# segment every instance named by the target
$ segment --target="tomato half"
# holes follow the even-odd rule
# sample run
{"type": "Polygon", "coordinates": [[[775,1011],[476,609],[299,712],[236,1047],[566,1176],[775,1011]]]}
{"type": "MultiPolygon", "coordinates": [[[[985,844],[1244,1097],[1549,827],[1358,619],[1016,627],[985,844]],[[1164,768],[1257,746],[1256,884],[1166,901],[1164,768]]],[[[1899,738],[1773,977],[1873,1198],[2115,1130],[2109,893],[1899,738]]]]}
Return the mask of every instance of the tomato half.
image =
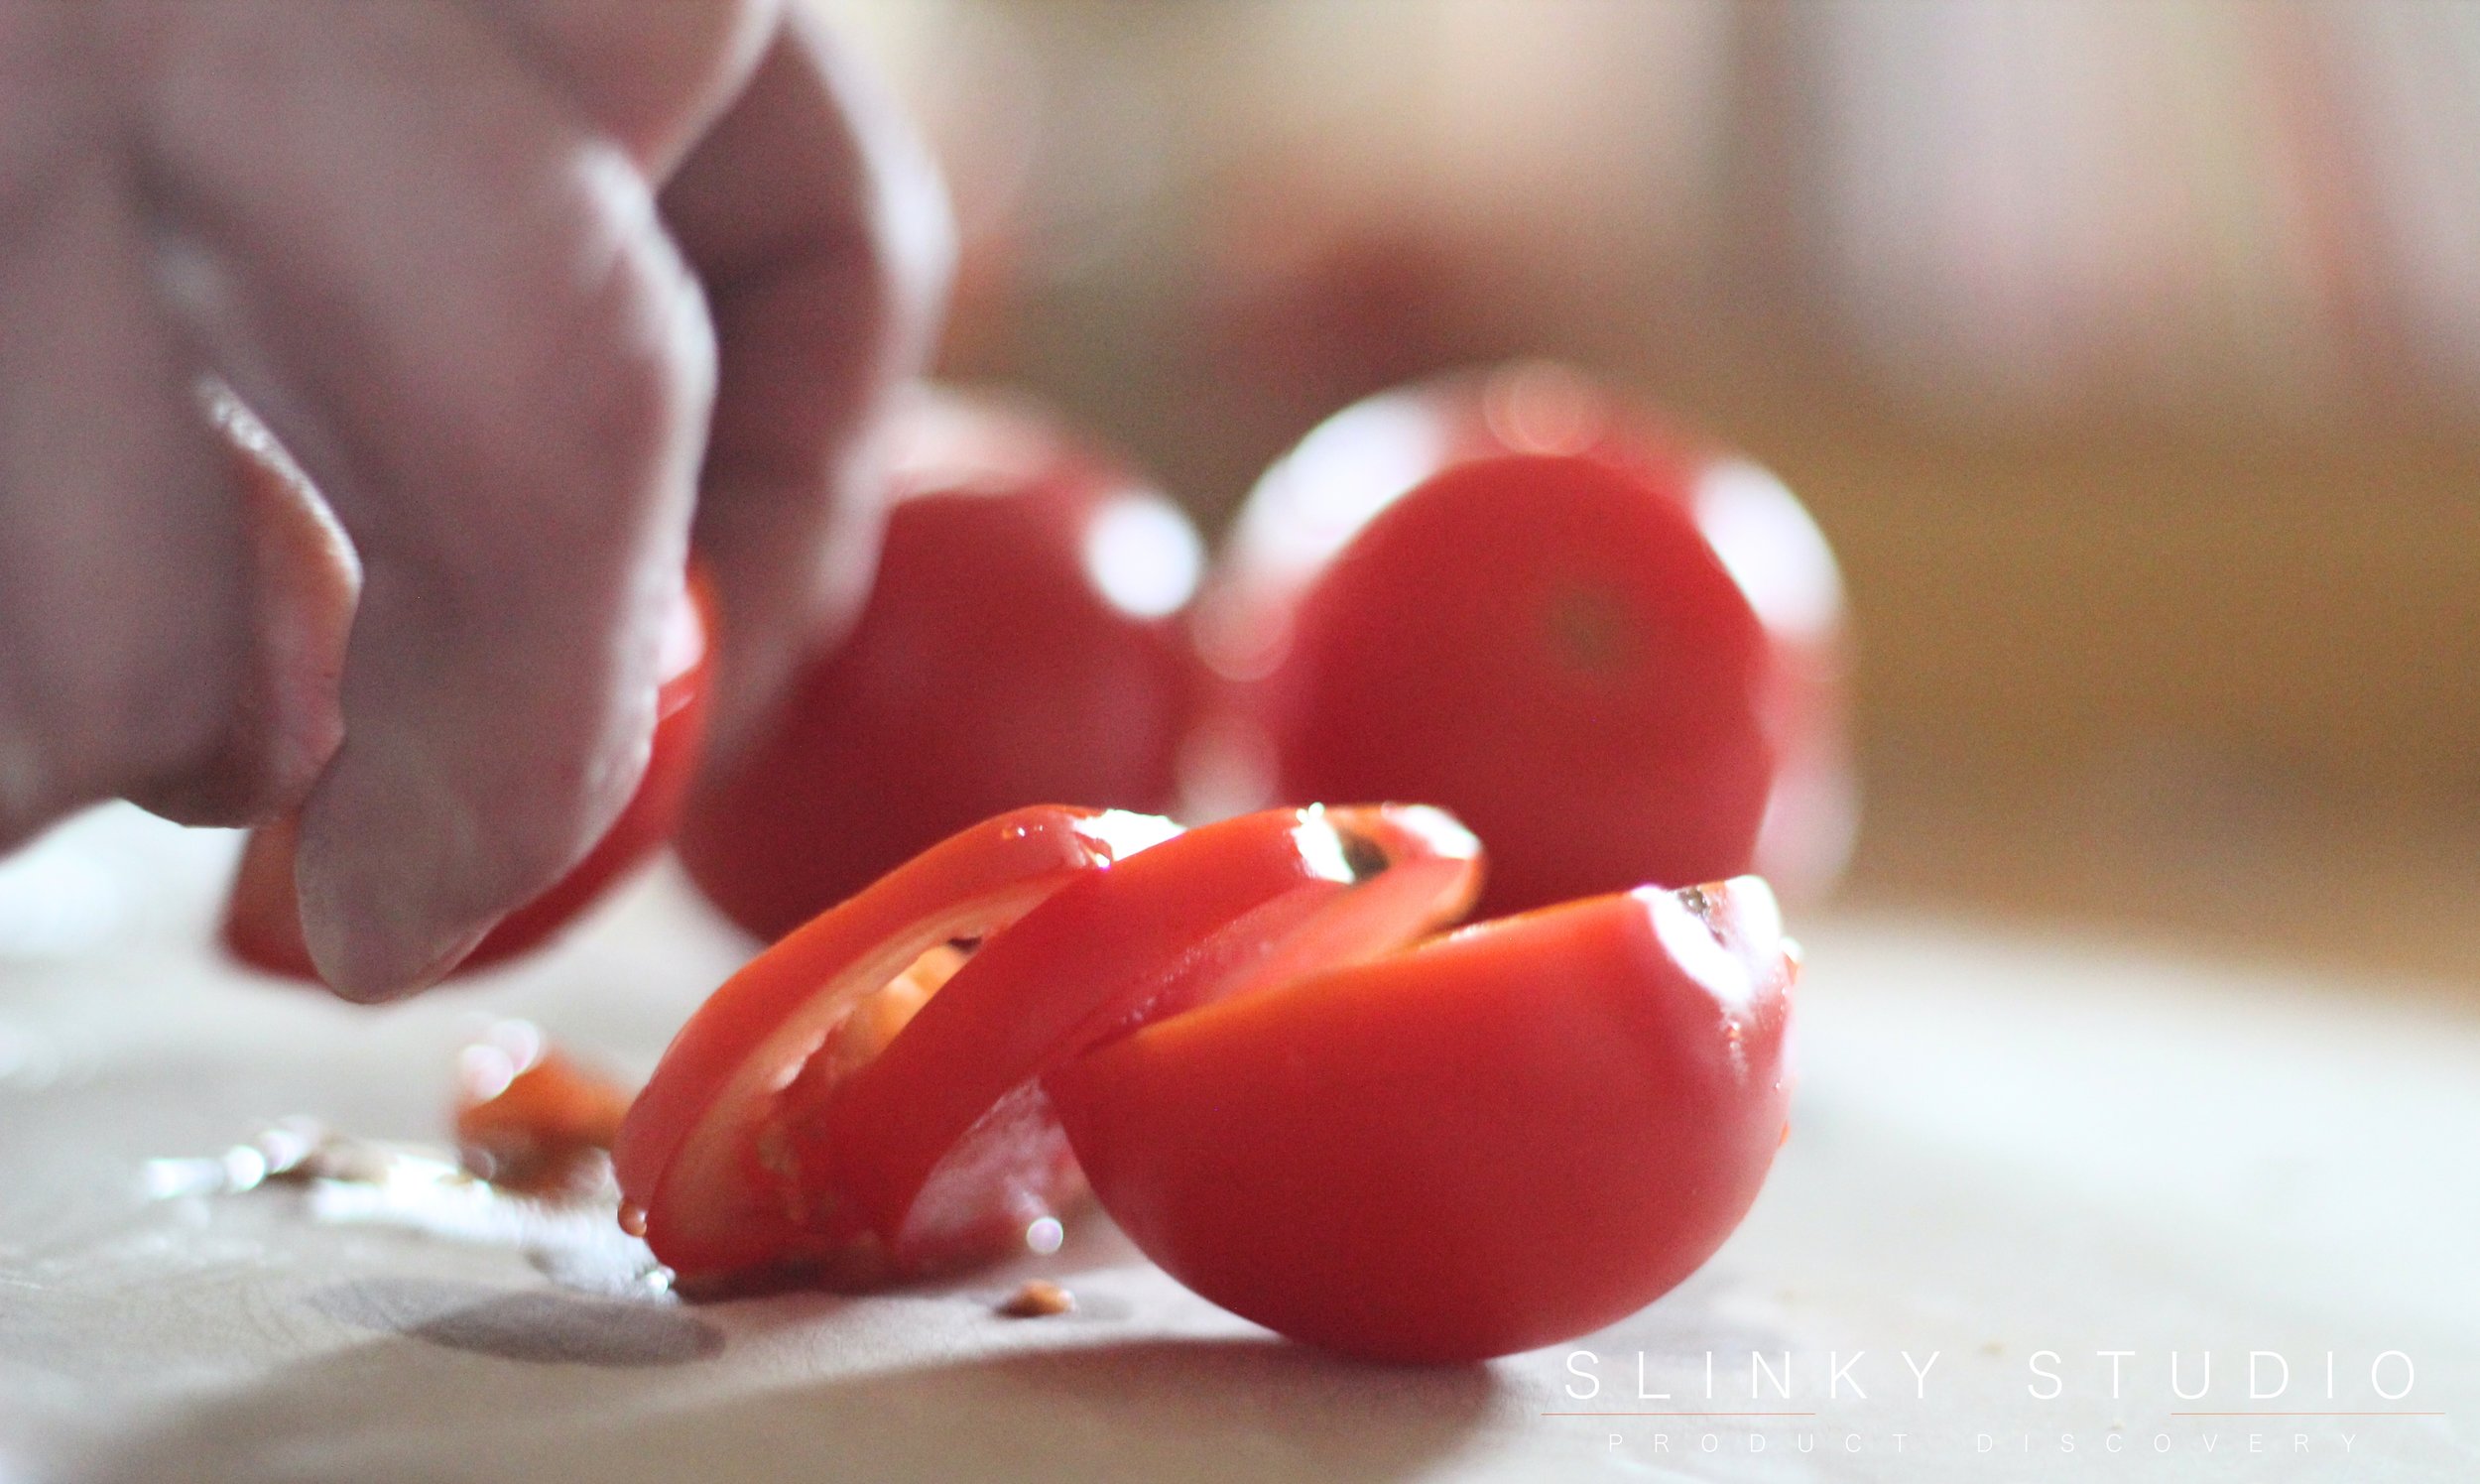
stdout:
{"type": "MultiPolygon", "coordinates": [[[[693,570],[661,642],[656,721],[647,768],[635,793],[595,846],[558,882],[499,922],[454,970],[452,977],[480,970],[523,954],[557,933],[670,838],[699,760],[710,678],[714,606],[703,577],[693,570]]],[[[289,816],[253,830],[245,846],[223,922],[222,940],[234,956],[263,972],[311,981],[319,979],[302,931],[295,878],[297,821],[289,816]]]]}
{"type": "Polygon", "coordinates": [[[764,939],[778,936],[953,830],[1006,808],[1056,799],[1151,812],[1172,804],[1176,752],[1192,703],[1197,670],[1180,615],[1196,577],[1200,546],[1185,517],[1126,464],[1028,406],[947,392],[918,411],[900,434],[884,544],[869,603],[849,637],[800,672],[771,727],[693,804],[677,846],[687,872],[718,909],[764,939]]]}
{"type": "Polygon", "coordinates": [[[1192,829],[1125,864],[1070,884],[987,943],[870,1064],[829,1090],[806,1114],[795,1146],[805,1187],[852,1203],[887,1241],[900,1244],[949,1223],[948,1184],[1023,1159],[1013,1148],[1053,1126],[1034,1083],[1046,1071],[1127,1027],[1329,965],[1388,951],[1462,914],[1480,883],[1480,846],[1453,818],[1427,806],[1381,805],[1269,810],[1192,829]]]}
{"type": "Polygon", "coordinates": [[[1719,1246],[1751,1204],[1785,1132],[1789,1087],[1784,1049],[1794,968],[1769,889],[1752,878],[1677,893],[1644,889],[1479,925],[1422,945],[1160,1019],[1050,1072],[1044,1083],[1095,1194],[1136,1244],[1175,1278],[1211,1300],[1298,1339],[1364,1356],[1419,1363],[1477,1359],[1570,1339],[1625,1316],[1683,1280],[1719,1246]]]}
{"type": "Polygon", "coordinates": [[[1416,798],[1452,809],[1489,843],[1493,865],[1484,913],[1518,910],[1658,881],[1672,886],[1757,871],[1798,891],[1817,890],[1835,873],[1848,840],[1852,804],[1841,726],[1842,606],[1834,558],[1800,505],[1764,469],[1670,431],[1573,373],[1535,364],[1426,385],[1374,398],[1334,416],[1268,472],[1239,515],[1197,621],[1201,653],[1227,682],[1198,748],[1205,794],[1224,806],[1249,806],[1256,798],[1416,798]]]}
{"type": "Polygon", "coordinates": [[[1129,860],[1178,830],[1158,817],[1046,805],[1014,810],[949,837],[778,942],[719,987],[678,1035],[622,1125],[613,1160],[624,1197],[653,1250],[686,1283],[792,1270],[834,1286],[861,1286],[970,1260],[980,1242],[1014,1222],[1017,1231],[1074,1176],[1063,1150],[998,1173],[1002,1185],[958,1192],[975,1213],[947,1224],[948,1243],[886,1244],[842,1210],[812,1201],[793,1177],[785,1093],[806,1077],[830,1083],[865,1061],[933,987],[925,956],[995,932],[1073,881],[1129,860]]]}

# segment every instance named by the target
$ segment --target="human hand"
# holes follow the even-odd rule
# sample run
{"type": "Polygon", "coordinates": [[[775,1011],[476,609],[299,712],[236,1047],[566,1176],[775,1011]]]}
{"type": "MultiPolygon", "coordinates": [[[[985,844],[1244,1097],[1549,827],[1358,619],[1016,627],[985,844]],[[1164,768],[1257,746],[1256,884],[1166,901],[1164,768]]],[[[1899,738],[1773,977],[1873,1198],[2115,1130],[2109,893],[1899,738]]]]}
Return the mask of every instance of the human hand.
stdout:
{"type": "Polygon", "coordinates": [[[243,824],[301,808],[300,890],[309,944],[327,981],[353,999],[389,998],[436,979],[491,926],[577,860],[626,801],[643,766],[653,713],[655,645],[692,540],[713,576],[728,633],[716,716],[726,747],[809,641],[859,598],[876,540],[870,429],[926,349],[949,255],[944,209],[926,164],[889,110],[792,0],[407,0],[307,6],[295,0],[0,0],[0,850],[92,801],[124,796],[185,823],[243,824]],[[293,477],[253,426],[262,422],[308,478],[293,477]],[[231,389],[201,418],[200,385],[231,389]]]}

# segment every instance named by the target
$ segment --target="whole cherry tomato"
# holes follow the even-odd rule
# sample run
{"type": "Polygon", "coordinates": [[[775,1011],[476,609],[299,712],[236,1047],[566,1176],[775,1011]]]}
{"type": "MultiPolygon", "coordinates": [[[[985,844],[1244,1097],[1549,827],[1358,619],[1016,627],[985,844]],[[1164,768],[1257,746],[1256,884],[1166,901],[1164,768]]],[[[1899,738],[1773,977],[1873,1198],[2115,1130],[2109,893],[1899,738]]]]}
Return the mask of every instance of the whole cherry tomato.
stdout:
{"type": "MultiPolygon", "coordinates": [[[[498,923],[453,972],[459,976],[520,956],[555,934],[667,840],[681,815],[688,786],[698,764],[709,682],[713,604],[702,577],[693,569],[661,643],[656,722],[647,768],[636,792],[596,845],[557,883],[498,923]]],[[[237,958],[267,973],[314,981],[318,976],[302,931],[295,883],[296,823],[290,816],[252,831],[244,850],[222,928],[223,942],[237,958]]]]}
{"type": "Polygon", "coordinates": [[[1039,413],[1023,406],[946,393],[924,407],[899,438],[892,505],[874,590],[855,630],[799,676],[778,722],[692,809],[678,846],[690,875],[719,909],[762,938],[780,935],[948,833],[1002,809],[1055,799],[1152,811],[1173,802],[1176,750],[1193,700],[1194,664],[1180,621],[1199,567],[1199,543],[1184,517],[1113,456],[1073,439],[1039,413]]]}
{"type": "Polygon", "coordinates": [[[1475,926],[1437,940],[1159,1019],[1049,1073],[1044,1083],[1095,1194],[1144,1253],[1201,1296],[1289,1335],[1352,1354],[1419,1363],[1477,1359],[1570,1339],[1625,1316],[1682,1281],[1722,1243],[1752,1202],[1785,1132],[1789,1088],[1783,1053],[1793,968],[1765,883],[1748,879],[1674,893],[1647,888],[1475,926]]]}
{"type": "Polygon", "coordinates": [[[1030,1128],[981,1180],[952,1185],[934,1238],[892,1246],[880,1241],[856,1212],[805,1192],[797,1179],[787,1089],[833,1085],[871,1060],[937,990],[967,946],[993,934],[1080,876],[1105,870],[1178,831],[1158,817],[1044,805],[1010,811],[943,840],[773,945],[719,988],[681,1031],[623,1122],[612,1158],[625,1200],[624,1216],[687,1285],[790,1275],[848,1289],[952,1267],[993,1254],[1076,1186],[1073,1168],[1053,1124],[1030,1128]]]}
{"type": "Polygon", "coordinates": [[[1265,798],[1416,798],[1450,807],[1488,843],[1493,865],[1483,911],[1508,911],[1655,882],[1676,885],[1758,871],[1810,891],[1832,878],[1848,842],[1852,803],[1841,728],[1842,605],[1834,559],[1799,504],[1764,469],[1665,431],[1570,371],[1523,365],[1379,396],[1336,415],[1270,470],[1242,510],[1197,623],[1201,653],[1227,683],[1195,750],[1205,807],[1248,806],[1265,798]]]}

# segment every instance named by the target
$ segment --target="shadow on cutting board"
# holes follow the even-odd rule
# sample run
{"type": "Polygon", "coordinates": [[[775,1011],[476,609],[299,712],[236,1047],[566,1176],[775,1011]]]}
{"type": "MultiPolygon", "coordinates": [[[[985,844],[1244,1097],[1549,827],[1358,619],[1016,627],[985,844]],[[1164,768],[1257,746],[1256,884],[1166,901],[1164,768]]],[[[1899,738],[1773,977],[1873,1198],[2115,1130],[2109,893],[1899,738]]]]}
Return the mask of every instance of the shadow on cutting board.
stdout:
{"type": "MultiPolygon", "coordinates": [[[[983,1478],[1381,1479],[1408,1476],[1450,1454],[1506,1400],[1490,1369],[1396,1370],[1347,1362],[1271,1337],[1108,1340],[1071,1323],[1026,1336],[1042,1346],[821,1379],[838,1356],[798,1342],[798,1326],[718,1324],[676,1305],[429,1280],[385,1279],[335,1285],[302,1296],[319,1313],[381,1337],[270,1373],[253,1386],[209,1400],[65,1478],[120,1481],[589,1479],[603,1483],[847,1478],[949,1480],[983,1478]]],[[[821,1342],[867,1345],[867,1338],[833,1330],[821,1342]]]]}
{"type": "Polygon", "coordinates": [[[321,1314],[358,1328],[413,1337],[452,1350],[523,1362],[610,1367],[675,1366],[720,1354],[726,1343],[721,1329],[676,1305],[583,1297],[555,1289],[504,1291],[473,1283],[384,1277],[343,1283],[310,1292],[304,1300],[321,1314]]]}

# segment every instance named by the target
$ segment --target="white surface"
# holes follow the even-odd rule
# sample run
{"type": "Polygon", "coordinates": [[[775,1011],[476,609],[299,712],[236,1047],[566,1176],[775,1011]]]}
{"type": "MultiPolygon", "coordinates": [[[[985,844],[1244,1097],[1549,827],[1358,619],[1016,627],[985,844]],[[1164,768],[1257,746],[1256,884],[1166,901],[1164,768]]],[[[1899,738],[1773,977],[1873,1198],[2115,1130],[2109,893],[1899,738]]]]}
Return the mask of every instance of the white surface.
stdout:
{"type": "Polygon", "coordinates": [[[148,1158],[215,1154],[276,1116],[308,1112],[366,1136],[438,1139],[452,1051],[477,1008],[534,1016],[566,1045],[642,1072],[682,1015],[742,951],[666,878],[655,878],[550,958],[491,983],[375,1015],[229,972],[199,945],[225,844],[181,838],[108,814],[47,844],[50,867],[118,928],[0,942],[0,1480],[78,1480],[1074,1478],[1429,1478],[2473,1480],[2480,1477],[2480,1024],[2368,987],[1879,918],[1796,924],[1812,955],[1800,1013],[1802,1087],[1793,1140],[1749,1224],[1687,1288],[1585,1343],[1467,1370],[1410,1373],[1346,1364],[1277,1340],[1181,1293],[1088,1218],[1055,1255],[948,1288],[855,1301],[813,1296],[691,1307],[636,1285],[631,1246],[595,1220],[511,1225],[472,1210],[418,1229],[292,1191],[149,1201],[140,1186],[148,1158]],[[1035,1271],[1065,1283],[1081,1307],[1058,1319],[1002,1320],[991,1304],[1035,1271]],[[2247,1399],[2248,1351],[2286,1355],[2293,1389],[2278,1401],[2247,1399]],[[2411,1358],[2414,1390],[2398,1403],[2371,1394],[2367,1365],[2384,1350],[2411,1358]],[[2196,1419],[2172,1412],[2384,1410],[2443,1417],[2196,1419]],[[1546,1413],[1647,1411],[1808,1411],[1804,1418],[1578,1418],[1546,1413]],[[1789,1351],[1793,1399],[1747,1400],[1752,1348],[1779,1373],[1789,1351]],[[2208,1399],[2170,1394],[2172,1350],[2192,1391],[2200,1352],[2212,1352],[2208,1399]],[[1827,1396],[1828,1365],[1853,1353],[1865,1399],[1827,1396]],[[2058,1399],[2028,1395],[2041,1350],[2057,1351],[2058,1399]],[[2116,1402],[2099,1350],[2132,1350],[2116,1402]],[[1575,1401],[1574,1348],[1604,1390],[1575,1401]],[[2324,1353],[2336,1352],[2337,1399],[2323,1400],[2324,1353]],[[1922,1397],[1900,1356],[1931,1362],[1922,1397]]]}

